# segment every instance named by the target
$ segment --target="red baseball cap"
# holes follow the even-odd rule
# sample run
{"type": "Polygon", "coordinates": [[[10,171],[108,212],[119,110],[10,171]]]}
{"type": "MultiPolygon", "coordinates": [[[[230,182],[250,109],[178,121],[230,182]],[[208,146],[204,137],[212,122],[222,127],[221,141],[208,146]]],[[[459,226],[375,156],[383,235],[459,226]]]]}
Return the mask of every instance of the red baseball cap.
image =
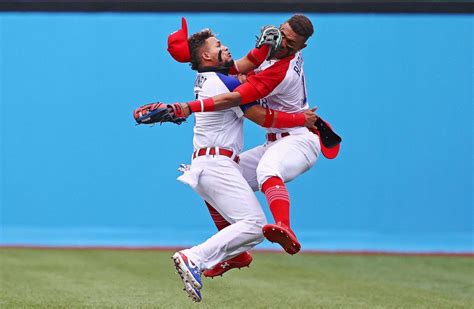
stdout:
{"type": "MultiPolygon", "coordinates": [[[[335,146],[332,148],[328,148],[323,145],[323,143],[319,143],[321,144],[321,151],[326,158],[328,159],[332,159],[336,158],[339,152],[340,148],[340,143],[335,146]]],[[[327,122],[328,121],[323,120],[326,125],[331,129],[332,129],[331,125],[327,122]]],[[[319,134],[318,135],[319,137],[319,134]]]]}
{"type": "MultiPolygon", "coordinates": [[[[336,158],[339,152],[340,148],[340,144],[338,144],[335,146],[331,148],[327,148],[320,140],[321,152],[327,159],[332,159],[336,158]]],[[[309,130],[316,134],[320,137],[320,134],[318,130],[315,129],[311,129],[309,130]]],[[[323,120],[326,125],[330,128],[332,129],[332,128],[328,122],[324,120],[323,120]]]]}
{"type": "Polygon", "coordinates": [[[329,148],[325,147],[321,142],[321,151],[326,158],[328,159],[332,159],[336,158],[339,152],[340,148],[340,144],[338,144],[334,147],[333,148],[329,148]]]}
{"type": "Polygon", "coordinates": [[[188,41],[188,32],[186,19],[182,16],[182,27],[168,36],[168,51],[173,58],[177,61],[183,63],[190,62],[191,60],[190,51],[188,41]]]}

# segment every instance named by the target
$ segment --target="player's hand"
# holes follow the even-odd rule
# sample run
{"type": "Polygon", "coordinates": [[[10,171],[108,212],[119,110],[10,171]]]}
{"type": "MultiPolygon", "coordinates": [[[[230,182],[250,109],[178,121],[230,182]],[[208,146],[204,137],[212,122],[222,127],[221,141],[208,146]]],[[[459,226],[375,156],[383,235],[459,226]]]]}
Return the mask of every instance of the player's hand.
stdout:
{"type": "Polygon", "coordinates": [[[246,82],[247,82],[247,75],[243,74],[238,74],[237,77],[240,83],[243,84],[246,82]]]}
{"type": "Polygon", "coordinates": [[[188,118],[191,113],[189,106],[185,103],[171,103],[173,104],[169,104],[168,107],[169,113],[177,118],[188,118]]]}
{"type": "Polygon", "coordinates": [[[305,117],[305,126],[310,129],[315,128],[315,123],[318,118],[318,117],[315,112],[317,109],[317,107],[316,107],[306,110],[303,112],[305,117]]]}

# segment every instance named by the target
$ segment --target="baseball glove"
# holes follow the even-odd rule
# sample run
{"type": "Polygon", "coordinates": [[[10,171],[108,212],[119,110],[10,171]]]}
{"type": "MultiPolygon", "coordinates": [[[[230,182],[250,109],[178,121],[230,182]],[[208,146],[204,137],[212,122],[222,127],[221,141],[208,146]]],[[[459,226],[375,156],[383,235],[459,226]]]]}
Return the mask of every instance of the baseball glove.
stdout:
{"type": "Polygon", "coordinates": [[[183,114],[180,104],[176,104],[168,105],[161,103],[157,102],[144,105],[134,110],[133,116],[137,124],[150,124],[167,122],[171,122],[179,125],[187,119],[184,117],[180,117],[184,115],[183,114]]]}
{"type": "Polygon", "coordinates": [[[260,48],[263,45],[269,45],[269,51],[267,55],[266,60],[271,59],[281,46],[282,39],[282,35],[280,31],[277,27],[270,25],[261,28],[261,33],[259,37],[257,37],[256,48],[260,48]]]}

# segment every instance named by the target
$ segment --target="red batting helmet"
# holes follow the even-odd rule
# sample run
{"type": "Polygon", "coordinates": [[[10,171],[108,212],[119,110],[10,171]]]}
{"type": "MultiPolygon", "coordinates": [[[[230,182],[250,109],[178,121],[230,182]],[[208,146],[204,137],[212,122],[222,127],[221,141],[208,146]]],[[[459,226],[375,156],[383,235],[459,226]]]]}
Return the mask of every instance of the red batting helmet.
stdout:
{"type": "Polygon", "coordinates": [[[188,42],[188,32],[186,19],[182,16],[182,27],[168,36],[168,51],[173,58],[177,61],[183,63],[190,62],[191,60],[190,50],[188,42]]]}

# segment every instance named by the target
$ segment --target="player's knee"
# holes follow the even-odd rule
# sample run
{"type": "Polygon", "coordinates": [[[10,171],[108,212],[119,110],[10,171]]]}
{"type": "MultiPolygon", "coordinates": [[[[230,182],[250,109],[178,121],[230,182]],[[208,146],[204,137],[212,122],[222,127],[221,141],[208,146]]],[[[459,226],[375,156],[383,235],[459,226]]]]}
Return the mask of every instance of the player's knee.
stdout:
{"type": "Polygon", "coordinates": [[[265,164],[264,164],[257,166],[257,180],[260,188],[261,188],[262,184],[268,179],[272,177],[277,177],[281,178],[280,173],[272,167],[265,164]]]}
{"type": "Polygon", "coordinates": [[[265,238],[262,231],[260,229],[260,233],[256,235],[255,242],[254,241],[255,245],[257,245],[261,243],[265,240],[265,238]]]}
{"type": "Polygon", "coordinates": [[[249,226],[254,230],[261,230],[266,223],[266,219],[264,216],[263,218],[259,217],[255,217],[247,220],[245,220],[248,225],[249,226]]]}
{"type": "Polygon", "coordinates": [[[262,229],[264,225],[256,224],[254,222],[254,224],[250,232],[251,232],[254,240],[254,243],[255,245],[264,241],[264,237],[262,229]]]}
{"type": "Polygon", "coordinates": [[[263,241],[263,234],[262,230],[263,226],[267,224],[266,218],[264,214],[262,212],[261,216],[260,214],[246,220],[245,221],[248,227],[247,232],[253,234],[256,240],[260,240],[260,242],[263,241]]]}
{"type": "Polygon", "coordinates": [[[267,224],[267,220],[264,212],[261,208],[260,204],[256,201],[255,207],[250,211],[246,212],[246,213],[243,217],[242,215],[242,220],[246,222],[249,226],[253,226],[261,229],[263,226],[267,224]]]}
{"type": "Polygon", "coordinates": [[[267,221],[264,213],[262,211],[262,213],[255,217],[255,224],[260,230],[264,227],[263,226],[267,224],[267,221]]]}

